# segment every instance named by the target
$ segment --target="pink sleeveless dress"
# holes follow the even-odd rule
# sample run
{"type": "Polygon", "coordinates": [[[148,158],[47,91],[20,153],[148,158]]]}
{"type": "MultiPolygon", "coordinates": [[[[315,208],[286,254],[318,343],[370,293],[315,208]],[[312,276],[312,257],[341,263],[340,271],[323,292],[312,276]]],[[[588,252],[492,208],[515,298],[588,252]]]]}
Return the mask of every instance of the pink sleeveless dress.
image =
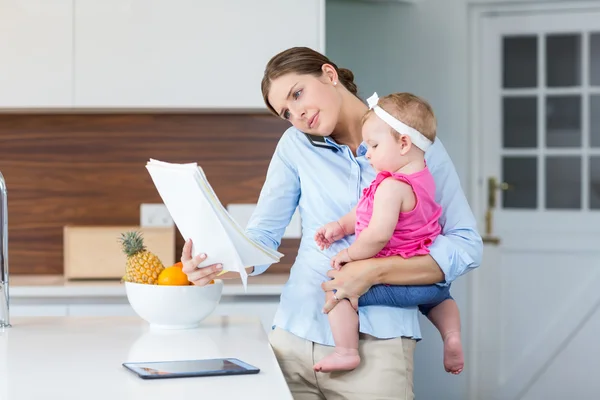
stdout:
{"type": "Polygon", "coordinates": [[[426,166],[424,169],[412,174],[391,173],[385,171],[378,173],[369,187],[365,188],[356,208],[356,219],[355,234],[357,238],[368,225],[372,215],[375,192],[382,181],[389,177],[405,182],[411,186],[416,197],[416,203],[414,209],[408,212],[401,212],[398,217],[398,221],[391,239],[386,245],[375,257],[385,257],[398,255],[404,258],[409,258],[418,255],[424,255],[429,254],[429,247],[442,230],[439,221],[443,208],[435,202],[435,182],[429,170],[426,166]]]}

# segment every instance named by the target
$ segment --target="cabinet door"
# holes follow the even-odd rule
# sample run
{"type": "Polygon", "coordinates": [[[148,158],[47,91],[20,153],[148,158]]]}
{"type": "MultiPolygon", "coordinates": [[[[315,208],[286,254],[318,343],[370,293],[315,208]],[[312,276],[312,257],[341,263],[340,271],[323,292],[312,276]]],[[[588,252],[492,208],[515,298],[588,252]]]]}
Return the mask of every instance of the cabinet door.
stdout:
{"type": "Polygon", "coordinates": [[[15,305],[10,307],[10,317],[30,317],[51,316],[56,317],[60,316],[63,317],[68,315],[68,309],[67,305],[61,304],[52,305],[34,304],[29,305],[15,305]]]}
{"type": "Polygon", "coordinates": [[[75,106],[101,108],[193,108],[216,109],[265,109],[259,87],[266,63],[274,54],[288,47],[303,45],[322,51],[324,46],[324,0],[229,0],[225,1],[190,0],[75,0],[75,106]]]}
{"type": "Polygon", "coordinates": [[[68,309],[69,315],[72,316],[86,316],[84,317],[93,316],[135,316],[137,315],[129,304],[71,304],[68,309]]]}
{"type": "Polygon", "coordinates": [[[72,105],[72,36],[73,0],[0,0],[0,108],[42,108],[67,107],[72,105]]]}

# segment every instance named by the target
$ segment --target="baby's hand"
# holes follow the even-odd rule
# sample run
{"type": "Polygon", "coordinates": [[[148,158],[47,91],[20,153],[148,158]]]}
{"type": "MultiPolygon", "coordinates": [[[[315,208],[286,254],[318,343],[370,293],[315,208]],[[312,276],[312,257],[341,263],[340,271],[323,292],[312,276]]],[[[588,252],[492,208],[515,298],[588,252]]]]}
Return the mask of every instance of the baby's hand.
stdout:
{"type": "Polygon", "coordinates": [[[354,260],[350,258],[349,253],[347,248],[338,253],[338,254],[331,259],[331,267],[337,269],[335,270],[340,270],[344,264],[349,262],[354,261],[354,260]]]}
{"type": "Polygon", "coordinates": [[[315,240],[320,249],[323,250],[330,247],[330,245],[344,237],[345,235],[344,231],[341,225],[336,221],[329,223],[318,229],[315,235],[315,240]]]}

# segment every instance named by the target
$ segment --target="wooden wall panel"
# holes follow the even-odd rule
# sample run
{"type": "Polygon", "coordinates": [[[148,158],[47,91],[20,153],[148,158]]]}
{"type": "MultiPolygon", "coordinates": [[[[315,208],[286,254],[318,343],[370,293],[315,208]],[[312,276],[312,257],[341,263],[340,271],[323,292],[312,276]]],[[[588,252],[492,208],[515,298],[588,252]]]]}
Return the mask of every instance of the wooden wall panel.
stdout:
{"type": "MultiPolygon", "coordinates": [[[[59,274],[63,272],[62,231],[63,225],[122,225],[139,224],[139,207],[141,203],[162,202],[144,166],[150,157],[171,162],[199,162],[223,204],[256,202],[275,146],[287,124],[269,115],[223,114],[163,114],[91,115],[0,115],[0,169],[7,182],[9,205],[9,267],[12,274],[59,274]]],[[[280,250],[286,254],[281,263],[272,267],[269,272],[283,272],[288,270],[296,255],[299,240],[284,240],[280,250]]],[[[183,241],[178,233],[177,252],[181,252],[183,241]]]]}

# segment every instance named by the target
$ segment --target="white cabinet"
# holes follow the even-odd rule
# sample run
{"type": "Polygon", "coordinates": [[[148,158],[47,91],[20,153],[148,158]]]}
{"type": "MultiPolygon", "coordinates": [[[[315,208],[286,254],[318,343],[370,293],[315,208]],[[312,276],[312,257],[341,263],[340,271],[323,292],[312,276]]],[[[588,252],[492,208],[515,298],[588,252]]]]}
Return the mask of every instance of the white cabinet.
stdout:
{"type": "Polygon", "coordinates": [[[191,0],[75,0],[74,81],[74,102],[79,107],[106,108],[142,108],[265,109],[260,90],[260,83],[266,62],[278,52],[291,46],[307,46],[324,52],[324,0],[229,0],[225,1],[191,0]]]}
{"type": "Polygon", "coordinates": [[[0,108],[51,108],[72,106],[72,95],[73,83],[72,74],[73,0],[0,0],[0,108]]]}
{"type": "MultiPolygon", "coordinates": [[[[138,316],[128,302],[126,297],[118,298],[105,298],[99,297],[88,299],[74,297],[54,298],[37,298],[33,297],[25,298],[21,297],[17,299],[11,299],[10,315],[16,317],[66,316],[88,317],[121,316],[138,316]]],[[[240,295],[242,296],[223,296],[213,314],[223,316],[242,315],[259,317],[266,332],[270,331],[273,320],[279,304],[279,295],[253,296],[240,295]]]]}
{"type": "Polygon", "coordinates": [[[68,306],[64,304],[45,305],[43,304],[30,304],[28,305],[18,305],[10,307],[10,317],[28,317],[51,316],[68,316],[68,306]]]}
{"type": "Polygon", "coordinates": [[[129,304],[72,304],[68,306],[68,315],[71,316],[133,316],[137,315],[133,309],[129,304]]]}
{"type": "Polygon", "coordinates": [[[161,109],[248,110],[265,109],[260,91],[260,82],[266,63],[277,52],[293,46],[307,46],[324,53],[325,0],[228,0],[224,1],[192,0],[0,0],[0,109],[161,109]]]}

